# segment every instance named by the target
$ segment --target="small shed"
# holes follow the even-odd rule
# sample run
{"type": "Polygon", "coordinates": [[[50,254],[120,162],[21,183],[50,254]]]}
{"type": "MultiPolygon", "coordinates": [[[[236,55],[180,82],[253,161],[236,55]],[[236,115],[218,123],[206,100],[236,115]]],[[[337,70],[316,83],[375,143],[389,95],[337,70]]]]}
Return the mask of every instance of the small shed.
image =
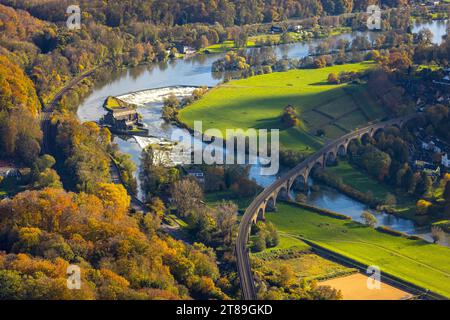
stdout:
{"type": "Polygon", "coordinates": [[[205,177],[203,171],[199,170],[201,169],[193,168],[189,168],[191,169],[186,169],[186,172],[188,176],[192,177],[196,180],[201,184],[204,184],[205,182],[205,177]]]}

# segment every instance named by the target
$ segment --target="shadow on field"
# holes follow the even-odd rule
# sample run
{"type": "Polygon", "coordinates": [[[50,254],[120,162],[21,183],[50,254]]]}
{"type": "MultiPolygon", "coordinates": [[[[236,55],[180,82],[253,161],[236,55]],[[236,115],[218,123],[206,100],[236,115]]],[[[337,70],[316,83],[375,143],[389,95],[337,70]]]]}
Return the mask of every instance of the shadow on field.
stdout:
{"type": "Polygon", "coordinates": [[[314,86],[318,86],[331,85],[330,83],[326,81],[321,81],[323,82],[318,82],[309,84],[309,85],[314,86]]]}
{"type": "Polygon", "coordinates": [[[346,223],[345,222],[344,226],[349,228],[354,229],[366,228],[368,227],[363,224],[353,221],[350,222],[346,223]]]}

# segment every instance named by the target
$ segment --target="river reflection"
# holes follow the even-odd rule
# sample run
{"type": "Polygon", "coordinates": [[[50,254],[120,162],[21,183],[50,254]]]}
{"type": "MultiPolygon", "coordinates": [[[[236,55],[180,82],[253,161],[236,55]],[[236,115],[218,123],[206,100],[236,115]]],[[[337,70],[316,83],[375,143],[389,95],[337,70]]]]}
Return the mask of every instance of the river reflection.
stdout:
{"type": "Polygon", "coordinates": [[[447,34],[448,22],[448,20],[438,20],[434,21],[420,22],[415,22],[412,31],[414,32],[412,33],[417,33],[422,30],[425,29],[429,29],[433,34],[433,43],[440,44],[443,40],[443,36],[447,34]]]}
{"type": "MultiPolygon", "coordinates": [[[[318,207],[327,209],[336,212],[342,213],[350,217],[354,220],[360,222],[364,222],[360,215],[365,211],[370,211],[378,220],[377,226],[386,226],[392,229],[411,235],[419,236],[428,242],[432,242],[432,239],[429,227],[424,227],[416,225],[412,220],[401,218],[394,215],[376,211],[371,209],[366,205],[347,196],[330,187],[320,185],[320,191],[313,191],[308,194],[307,202],[318,207]]],[[[448,234],[445,240],[441,245],[450,246],[450,237],[448,234]]]]}

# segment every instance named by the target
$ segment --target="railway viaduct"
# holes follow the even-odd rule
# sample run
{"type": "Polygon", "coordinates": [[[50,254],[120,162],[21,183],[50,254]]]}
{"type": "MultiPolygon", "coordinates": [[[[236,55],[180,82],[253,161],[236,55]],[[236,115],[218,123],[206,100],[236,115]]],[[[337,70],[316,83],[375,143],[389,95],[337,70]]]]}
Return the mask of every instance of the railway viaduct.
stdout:
{"type": "Polygon", "coordinates": [[[247,245],[250,234],[251,226],[259,220],[264,220],[266,212],[274,209],[278,199],[289,199],[291,190],[302,184],[306,184],[311,173],[317,168],[324,168],[327,164],[335,161],[337,157],[346,154],[348,147],[352,140],[360,139],[366,135],[373,137],[381,130],[394,126],[401,128],[405,123],[417,115],[413,114],[408,116],[394,119],[367,126],[349,133],[329,143],[278,179],[271,185],[262,191],[252,202],[245,212],[240,222],[235,251],[243,298],[246,300],[253,300],[257,299],[255,286],[251,269],[247,245]]]}

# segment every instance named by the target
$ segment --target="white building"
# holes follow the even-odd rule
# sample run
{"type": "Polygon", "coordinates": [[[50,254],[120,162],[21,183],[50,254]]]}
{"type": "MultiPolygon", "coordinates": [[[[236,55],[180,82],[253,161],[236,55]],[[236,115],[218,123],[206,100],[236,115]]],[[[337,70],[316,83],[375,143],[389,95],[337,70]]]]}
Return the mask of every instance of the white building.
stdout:
{"type": "Polygon", "coordinates": [[[15,168],[7,167],[0,167],[0,177],[5,178],[3,179],[9,178],[13,178],[17,180],[19,180],[23,177],[22,176],[19,170],[15,168]]]}
{"type": "Polygon", "coordinates": [[[445,153],[442,157],[442,159],[441,164],[447,168],[449,168],[450,166],[450,159],[447,153],[445,153]]]}

